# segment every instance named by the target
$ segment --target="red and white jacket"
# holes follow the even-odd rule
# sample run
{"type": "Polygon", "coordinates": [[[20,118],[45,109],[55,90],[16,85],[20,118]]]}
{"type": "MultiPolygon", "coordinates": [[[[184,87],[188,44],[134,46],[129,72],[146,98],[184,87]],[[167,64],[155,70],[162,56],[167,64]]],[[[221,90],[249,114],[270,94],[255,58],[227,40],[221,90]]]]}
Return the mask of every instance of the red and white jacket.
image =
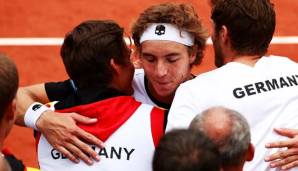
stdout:
{"type": "Polygon", "coordinates": [[[53,170],[58,171],[62,170],[75,171],[94,171],[118,171],[122,170],[137,171],[151,171],[152,159],[155,147],[158,143],[160,138],[164,133],[164,122],[165,118],[164,110],[145,104],[138,103],[133,97],[127,96],[120,96],[110,98],[89,104],[81,105],[60,110],[57,111],[62,112],[75,112],[85,116],[98,119],[97,123],[90,125],[85,125],[79,124],[78,126],[88,132],[93,134],[101,140],[105,142],[105,148],[101,149],[93,145],[89,145],[98,153],[101,159],[99,162],[95,162],[91,167],[82,161],[78,164],[74,164],[50,145],[42,134],[37,137],[37,143],[38,159],[41,170],[49,171],[53,170]]]}

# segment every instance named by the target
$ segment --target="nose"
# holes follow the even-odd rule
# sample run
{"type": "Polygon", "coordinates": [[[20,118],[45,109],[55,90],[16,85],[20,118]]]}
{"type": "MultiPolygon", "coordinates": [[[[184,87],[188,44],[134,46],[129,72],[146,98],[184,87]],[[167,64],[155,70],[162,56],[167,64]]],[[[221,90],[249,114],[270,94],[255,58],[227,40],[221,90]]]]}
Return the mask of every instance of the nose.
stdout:
{"type": "Polygon", "coordinates": [[[157,64],[155,71],[156,75],[159,77],[165,77],[163,76],[167,75],[168,69],[166,65],[167,64],[163,64],[165,63],[159,61],[157,64]]]}

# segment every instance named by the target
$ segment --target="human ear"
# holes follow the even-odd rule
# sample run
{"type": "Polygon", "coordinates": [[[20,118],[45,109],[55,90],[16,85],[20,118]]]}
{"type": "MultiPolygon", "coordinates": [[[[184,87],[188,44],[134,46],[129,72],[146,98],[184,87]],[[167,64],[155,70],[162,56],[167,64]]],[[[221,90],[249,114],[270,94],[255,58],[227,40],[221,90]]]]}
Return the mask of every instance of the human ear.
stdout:
{"type": "Polygon", "coordinates": [[[195,45],[191,47],[190,60],[190,64],[193,64],[195,62],[197,55],[198,51],[198,47],[199,46],[195,45]]]}
{"type": "Polygon", "coordinates": [[[112,57],[110,60],[110,64],[112,68],[115,75],[121,75],[122,70],[121,69],[121,65],[115,62],[115,61],[112,57]]]}
{"type": "Polygon", "coordinates": [[[224,24],[221,28],[220,32],[219,33],[220,37],[225,44],[229,42],[229,32],[226,26],[224,24]]]}
{"type": "Polygon", "coordinates": [[[246,161],[252,161],[254,157],[254,153],[255,151],[254,147],[250,142],[249,146],[246,157],[246,161]]]}

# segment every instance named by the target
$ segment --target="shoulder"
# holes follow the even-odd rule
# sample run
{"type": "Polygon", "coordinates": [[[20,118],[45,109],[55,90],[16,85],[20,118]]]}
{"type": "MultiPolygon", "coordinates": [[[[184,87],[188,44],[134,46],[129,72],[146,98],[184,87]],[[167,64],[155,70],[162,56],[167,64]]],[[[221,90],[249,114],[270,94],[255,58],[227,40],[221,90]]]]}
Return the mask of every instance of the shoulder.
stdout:
{"type": "Polygon", "coordinates": [[[145,74],[143,69],[136,69],[134,75],[132,85],[133,83],[133,88],[136,89],[140,89],[144,87],[144,80],[145,74]]]}
{"type": "Polygon", "coordinates": [[[271,56],[266,56],[262,58],[263,60],[269,62],[274,63],[281,64],[285,63],[283,64],[293,64],[298,65],[298,63],[294,61],[287,57],[280,56],[270,55],[271,56]]]}
{"type": "Polygon", "coordinates": [[[191,88],[197,89],[199,85],[200,88],[201,87],[205,85],[209,87],[211,82],[220,78],[222,78],[222,75],[225,75],[227,68],[225,67],[221,67],[223,68],[219,68],[203,73],[202,73],[198,75],[193,79],[185,82],[180,85],[179,88],[182,89],[193,89],[191,88]]]}
{"type": "Polygon", "coordinates": [[[45,87],[46,91],[57,91],[63,89],[63,90],[68,89],[69,89],[75,85],[72,86],[71,80],[69,79],[66,80],[57,82],[47,82],[45,83],[45,87]]]}
{"type": "Polygon", "coordinates": [[[145,74],[143,69],[136,69],[135,72],[132,84],[134,91],[133,95],[137,100],[142,102],[145,103],[152,104],[148,98],[148,96],[145,85],[145,74]]]}
{"type": "Polygon", "coordinates": [[[58,101],[65,98],[66,97],[70,94],[77,90],[76,89],[75,85],[69,79],[64,81],[58,82],[49,82],[45,83],[45,90],[48,97],[50,101],[58,101]]]}
{"type": "Polygon", "coordinates": [[[277,56],[269,55],[271,56],[266,56],[261,58],[261,66],[267,69],[276,70],[277,69],[285,71],[293,71],[297,72],[298,70],[298,63],[286,57],[281,56],[277,56]]]}
{"type": "Polygon", "coordinates": [[[133,82],[143,82],[145,74],[143,69],[135,69],[134,78],[133,77],[133,82]]]}

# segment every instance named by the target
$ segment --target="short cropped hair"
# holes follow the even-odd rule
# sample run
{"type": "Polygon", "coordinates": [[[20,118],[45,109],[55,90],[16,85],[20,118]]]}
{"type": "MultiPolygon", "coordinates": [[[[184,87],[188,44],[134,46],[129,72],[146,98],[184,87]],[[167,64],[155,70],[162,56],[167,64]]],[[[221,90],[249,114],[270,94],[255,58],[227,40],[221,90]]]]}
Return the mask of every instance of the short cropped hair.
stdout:
{"type": "Polygon", "coordinates": [[[214,107],[204,111],[193,119],[190,125],[190,130],[197,130],[202,132],[211,139],[217,146],[221,155],[222,165],[227,166],[236,166],[240,164],[248,149],[251,141],[250,127],[246,119],[239,113],[237,111],[222,107],[214,107]],[[212,129],[212,125],[206,124],[206,122],[210,115],[212,110],[217,108],[222,110],[221,114],[223,114],[228,118],[229,132],[222,132],[225,136],[220,138],[218,137],[210,137],[208,134],[208,129],[212,129]]]}
{"type": "Polygon", "coordinates": [[[132,33],[132,37],[136,46],[138,51],[141,52],[140,37],[151,23],[167,23],[175,25],[180,29],[188,32],[194,35],[195,39],[195,45],[197,45],[197,55],[195,60],[193,64],[199,64],[201,61],[204,54],[203,54],[206,44],[206,40],[208,36],[206,30],[203,26],[194,8],[189,4],[185,4],[163,3],[165,4],[154,5],[148,8],[143,12],[132,26],[131,33],[132,33]]]}
{"type": "Polygon", "coordinates": [[[19,80],[18,72],[16,66],[12,60],[6,55],[2,53],[0,53],[0,120],[1,120],[4,114],[4,113],[8,106],[12,101],[14,99],[18,88],[19,80]]]}
{"type": "Polygon", "coordinates": [[[221,0],[217,2],[213,8],[211,17],[215,25],[215,32],[217,36],[222,26],[226,26],[228,30],[228,34],[231,41],[231,45],[234,50],[240,55],[262,55],[266,54],[269,45],[272,39],[275,29],[276,22],[275,15],[274,7],[270,0],[221,0]]]}
{"type": "Polygon", "coordinates": [[[213,6],[219,1],[221,0],[209,0],[212,6],[213,6]]]}
{"type": "Polygon", "coordinates": [[[110,65],[110,59],[114,59],[116,63],[121,64],[125,64],[129,62],[124,56],[130,55],[130,51],[128,50],[125,42],[123,38],[123,34],[124,30],[118,24],[113,21],[109,20],[90,20],[82,23],[77,26],[70,32],[66,35],[60,53],[67,72],[69,76],[74,82],[78,88],[105,86],[109,84],[113,77],[113,71],[110,65]]]}
{"type": "Polygon", "coordinates": [[[156,149],[153,160],[153,171],[219,171],[221,166],[220,157],[219,153],[216,148],[216,147],[208,137],[198,131],[186,130],[174,130],[169,132],[162,137],[159,144],[156,149]]]}

